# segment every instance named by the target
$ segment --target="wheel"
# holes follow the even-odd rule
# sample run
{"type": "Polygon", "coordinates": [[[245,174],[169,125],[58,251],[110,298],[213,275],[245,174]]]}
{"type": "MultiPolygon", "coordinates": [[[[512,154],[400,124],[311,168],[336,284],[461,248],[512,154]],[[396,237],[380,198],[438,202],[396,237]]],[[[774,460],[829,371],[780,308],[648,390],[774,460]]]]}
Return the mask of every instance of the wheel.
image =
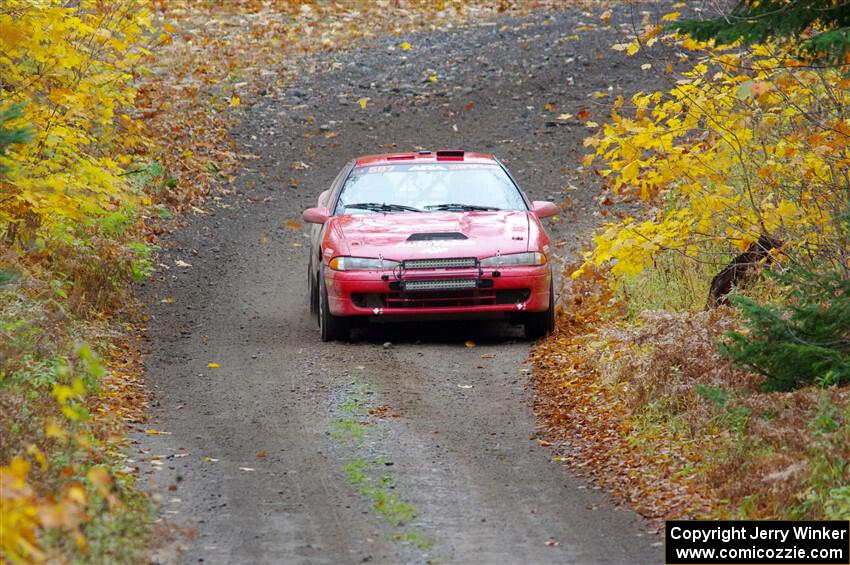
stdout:
{"type": "Polygon", "coordinates": [[[308,264],[308,298],[311,317],[318,321],[319,317],[319,294],[317,280],[312,268],[312,264],[308,264]]]}
{"type": "Polygon", "coordinates": [[[524,325],[525,336],[529,339],[539,339],[552,332],[555,326],[555,308],[553,287],[553,283],[550,279],[550,293],[549,306],[547,310],[542,312],[530,312],[526,314],[524,325]]]}
{"type": "Polygon", "coordinates": [[[320,275],[319,280],[319,291],[320,295],[319,306],[319,322],[321,341],[326,342],[337,340],[347,340],[350,336],[350,320],[345,317],[338,317],[331,314],[328,305],[328,293],[323,279],[320,275]]]}

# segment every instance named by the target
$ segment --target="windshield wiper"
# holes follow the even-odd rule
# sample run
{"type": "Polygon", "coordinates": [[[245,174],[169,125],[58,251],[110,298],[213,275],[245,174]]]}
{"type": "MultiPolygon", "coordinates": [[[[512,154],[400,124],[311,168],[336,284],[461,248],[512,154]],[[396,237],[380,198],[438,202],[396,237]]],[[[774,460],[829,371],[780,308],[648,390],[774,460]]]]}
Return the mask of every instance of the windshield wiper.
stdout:
{"type": "Polygon", "coordinates": [[[429,210],[452,211],[456,210],[463,211],[497,211],[502,210],[497,207],[455,203],[447,203],[445,204],[441,204],[425,206],[429,210]]]}
{"type": "Polygon", "coordinates": [[[382,211],[393,212],[400,212],[404,211],[409,212],[423,212],[423,210],[413,207],[399,204],[385,203],[366,202],[364,203],[344,204],[345,208],[354,208],[380,212],[382,211]]]}

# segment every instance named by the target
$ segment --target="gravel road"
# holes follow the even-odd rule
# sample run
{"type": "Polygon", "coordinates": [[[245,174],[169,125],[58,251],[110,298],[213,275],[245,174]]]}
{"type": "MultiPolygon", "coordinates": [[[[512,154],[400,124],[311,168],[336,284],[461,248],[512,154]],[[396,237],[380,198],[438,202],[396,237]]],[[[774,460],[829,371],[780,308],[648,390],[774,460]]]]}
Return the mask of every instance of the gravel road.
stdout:
{"type": "Polygon", "coordinates": [[[659,537],[644,533],[642,520],[552,460],[552,454],[535,441],[526,362],[529,345],[518,328],[455,323],[373,327],[356,334],[353,343],[322,344],[306,302],[307,229],[291,226],[350,158],[360,154],[419,148],[460,148],[496,153],[508,166],[532,198],[564,202],[565,212],[547,225],[564,258],[573,255],[580,235],[594,225],[598,184],[590,173],[579,170],[586,119],[604,120],[610,100],[591,97],[592,92],[627,95],[649,85],[639,63],[609,49],[636,15],[622,6],[606,31],[597,16],[578,11],[501,20],[467,28],[377,41],[374,46],[304,58],[300,81],[282,92],[271,91],[242,108],[242,124],[233,132],[247,161],[229,194],[207,202],[208,214],[195,214],[164,243],[157,275],[140,290],[150,301],[148,380],[156,399],[150,427],[167,433],[135,437],[143,482],[162,498],[162,518],[191,532],[177,561],[231,563],[662,563],[659,537]],[[414,46],[406,52],[397,46],[405,39],[414,46]]]}

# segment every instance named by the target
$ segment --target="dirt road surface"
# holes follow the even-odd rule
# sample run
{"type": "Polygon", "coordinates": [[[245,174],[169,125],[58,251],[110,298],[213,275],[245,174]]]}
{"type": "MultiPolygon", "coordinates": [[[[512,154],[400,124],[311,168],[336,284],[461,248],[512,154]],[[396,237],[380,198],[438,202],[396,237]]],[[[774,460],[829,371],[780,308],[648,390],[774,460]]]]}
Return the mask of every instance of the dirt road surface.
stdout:
{"type": "Polygon", "coordinates": [[[592,92],[628,95],[646,86],[640,63],[608,49],[617,39],[616,26],[636,16],[624,7],[606,31],[596,16],[579,11],[501,20],[458,30],[379,40],[373,47],[305,58],[300,82],[281,92],[270,92],[243,110],[242,123],[234,133],[246,161],[230,195],[212,200],[164,243],[156,276],[141,290],[150,300],[148,379],[157,401],[150,427],[166,434],[136,436],[142,481],[162,498],[162,518],[195,533],[178,560],[189,563],[662,563],[659,538],[645,533],[643,520],[569,472],[535,441],[526,360],[529,345],[518,328],[455,323],[376,327],[357,333],[352,343],[322,344],[306,302],[307,230],[286,226],[312,204],[348,160],[359,154],[419,148],[460,148],[496,153],[532,198],[566,202],[565,212],[547,225],[564,259],[574,253],[579,235],[595,223],[596,179],[579,168],[586,119],[604,120],[610,100],[591,97],[592,92]],[[413,44],[408,52],[397,47],[403,39],[413,44]],[[366,110],[357,101],[368,97],[366,110]]]}

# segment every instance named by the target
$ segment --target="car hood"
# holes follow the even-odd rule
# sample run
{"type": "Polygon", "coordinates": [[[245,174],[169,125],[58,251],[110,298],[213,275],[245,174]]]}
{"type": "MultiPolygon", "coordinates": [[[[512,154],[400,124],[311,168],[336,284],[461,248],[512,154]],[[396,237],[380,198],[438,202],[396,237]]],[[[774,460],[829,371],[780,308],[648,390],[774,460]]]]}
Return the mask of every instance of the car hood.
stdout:
{"type": "Polygon", "coordinates": [[[532,225],[527,211],[500,211],[496,212],[471,212],[399,213],[342,215],[331,218],[329,227],[331,234],[330,243],[336,242],[337,249],[332,250],[333,255],[341,254],[365,257],[382,257],[392,260],[443,257],[476,257],[480,258],[503,254],[524,252],[528,250],[529,230],[532,225]]]}

